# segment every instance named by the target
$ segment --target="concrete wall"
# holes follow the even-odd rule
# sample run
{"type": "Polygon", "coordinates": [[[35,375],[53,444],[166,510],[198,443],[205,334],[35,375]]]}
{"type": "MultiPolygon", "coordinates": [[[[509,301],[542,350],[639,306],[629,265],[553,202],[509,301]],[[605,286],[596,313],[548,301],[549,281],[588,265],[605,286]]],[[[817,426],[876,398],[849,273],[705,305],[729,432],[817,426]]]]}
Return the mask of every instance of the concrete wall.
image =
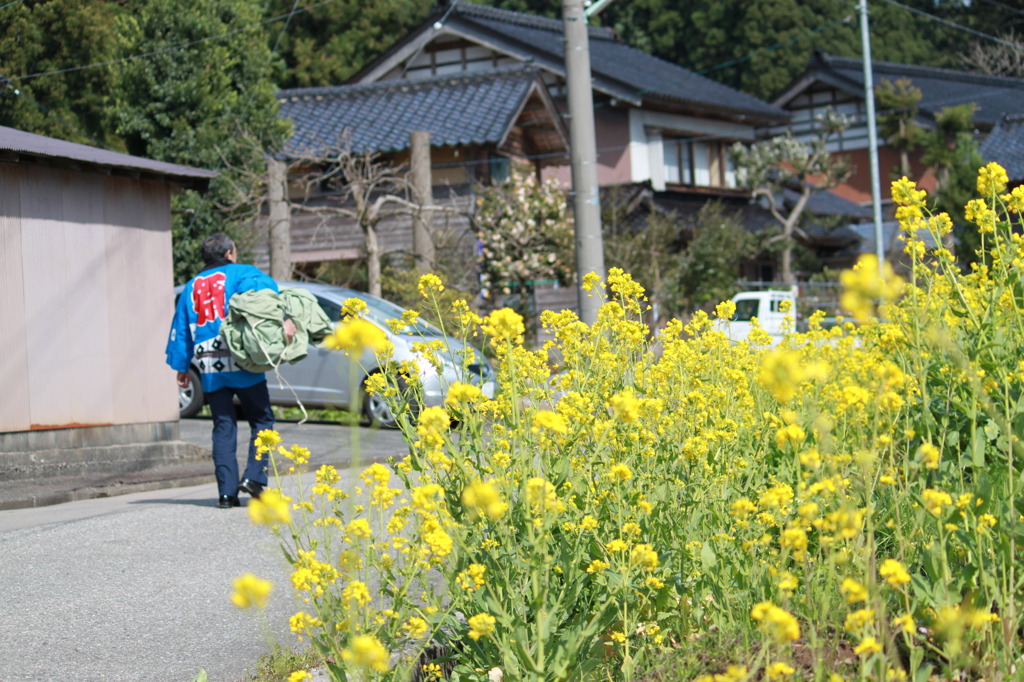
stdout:
{"type": "Polygon", "coordinates": [[[0,164],[0,309],[4,323],[0,327],[0,373],[5,387],[0,393],[0,452],[31,447],[31,437],[11,432],[39,432],[39,439],[50,429],[102,428],[104,444],[115,445],[124,432],[110,426],[177,421],[176,389],[163,352],[173,308],[169,189],[167,183],[33,165],[0,164]]]}

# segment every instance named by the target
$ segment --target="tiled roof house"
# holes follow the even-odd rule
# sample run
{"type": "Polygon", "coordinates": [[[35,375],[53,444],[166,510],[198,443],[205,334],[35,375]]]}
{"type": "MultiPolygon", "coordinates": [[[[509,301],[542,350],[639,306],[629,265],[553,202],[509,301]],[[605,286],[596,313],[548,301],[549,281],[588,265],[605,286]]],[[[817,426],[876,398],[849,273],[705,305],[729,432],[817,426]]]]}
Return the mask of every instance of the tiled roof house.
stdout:
{"type": "MultiPolygon", "coordinates": [[[[503,176],[511,159],[532,161],[548,175],[569,183],[563,21],[452,0],[437,5],[432,14],[354,75],[347,85],[280,92],[281,113],[294,121],[295,135],[287,151],[294,154],[346,137],[353,149],[391,153],[396,160],[404,160],[411,130],[428,130],[431,134],[436,198],[448,197],[454,188],[465,194],[473,182],[503,176]]],[[[642,184],[652,188],[654,201],[698,208],[710,198],[720,198],[735,206],[745,206],[750,194],[738,187],[728,148],[737,141],[753,142],[761,131],[788,124],[790,112],[626,45],[608,28],[590,27],[589,40],[598,154],[598,183],[603,187],[642,184]]],[[[304,248],[313,256],[356,254],[359,234],[298,226],[292,251],[301,262],[304,248]],[[304,232],[315,239],[302,244],[304,232]]],[[[385,227],[381,242],[407,249],[408,233],[400,221],[385,227]]],[[[854,232],[819,234],[830,249],[837,239],[846,247],[860,239],[854,232]]],[[[816,197],[810,210],[836,211],[836,197],[816,197]]],[[[860,214],[861,208],[839,200],[841,210],[860,214]]],[[[765,221],[748,221],[754,230],[765,221]]]]}
{"type": "MultiPolygon", "coordinates": [[[[792,119],[787,127],[797,136],[808,134],[812,129],[814,116],[829,106],[851,118],[853,124],[834,141],[833,149],[849,154],[857,171],[848,183],[835,191],[856,203],[866,204],[871,201],[864,79],[861,60],[837,57],[817,51],[805,71],[772,102],[792,113],[792,119]]],[[[917,123],[924,128],[934,128],[934,118],[943,108],[968,104],[976,105],[974,120],[979,140],[983,140],[1007,113],[1024,113],[1024,79],[992,76],[957,70],[874,61],[872,79],[876,87],[885,81],[907,80],[922,92],[917,123]]],[[[879,139],[879,158],[884,198],[888,198],[887,185],[890,174],[899,164],[898,153],[879,139]]],[[[916,158],[912,160],[912,168],[920,185],[929,190],[935,182],[916,158]]],[[[783,128],[773,128],[770,133],[780,132],[783,128]]]]}
{"type": "Polygon", "coordinates": [[[995,162],[1003,166],[1013,184],[1019,184],[1024,183],[1024,109],[1020,109],[1013,113],[1007,113],[994,127],[979,147],[979,151],[983,159],[987,162],[995,162]]]}
{"type": "MultiPolygon", "coordinates": [[[[789,115],[779,108],[622,43],[608,28],[589,28],[589,43],[598,145],[599,184],[608,185],[648,181],[659,191],[669,184],[701,190],[731,190],[736,184],[726,149],[732,142],[754,140],[756,127],[785,123],[789,115]]],[[[564,34],[562,21],[453,0],[437,7],[432,15],[356,74],[350,82],[361,84],[396,80],[413,81],[445,74],[489,72],[508,64],[534,64],[560,111],[565,112],[564,34]]]]}

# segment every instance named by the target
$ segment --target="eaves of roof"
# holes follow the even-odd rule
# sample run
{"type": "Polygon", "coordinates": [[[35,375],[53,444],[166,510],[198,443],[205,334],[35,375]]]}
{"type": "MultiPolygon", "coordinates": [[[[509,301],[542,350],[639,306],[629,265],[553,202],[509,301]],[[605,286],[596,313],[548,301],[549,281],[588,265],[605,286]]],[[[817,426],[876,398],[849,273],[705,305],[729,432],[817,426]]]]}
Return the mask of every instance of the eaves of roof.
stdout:
{"type": "Polygon", "coordinates": [[[16,162],[30,160],[35,163],[43,163],[66,167],[90,167],[105,172],[117,172],[133,176],[160,179],[195,188],[205,188],[211,179],[217,176],[217,172],[182,165],[157,161],[48,137],[0,126],[0,159],[5,157],[16,162]]]}
{"type": "MultiPolygon", "coordinates": [[[[1024,79],[988,75],[945,68],[872,61],[872,75],[875,86],[885,80],[909,79],[923,93],[919,108],[927,116],[932,117],[946,107],[972,103],[977,105],[974,118],[976,124],[984,128],[992,128],[1005,113],[1024,111],[1024,79]]],[[[821,81],[857,97],[863,97],[864,89],[863,62],[859,59],[832,56],[819,51],[815,53],[806,71],[772,100],[774,104],[783,106],[815,81],[821,81]]]]}
{"type": "Polygon", "coordinates": [[[986,162],[995,162],[1002,166],[1006,171],[1011,181],[1018,183],[1024,181],[1024,112],[1007,115],[996,125],[979,147],[979,153],[986,162]]]}
{"type": "MultiPolygon", "coordinates": [[[[650,99],[690,109],[733,118],[750,119],[758,124],[773,124],[788,121],[789,113],[752,96],[733,89],[674,64],[652,56],[618,41],[610,29],[591,27],[589,31],[592,80],[595,89],[609,96],[637,106],[650,99]]],[[[547,71],[565,77],[563,26],[561,21],[454,0],[444,13],[435,14],[353,77],[350,82],[362,81],[377,67],[414,42],[423,40],[441,24],[447,32],[484,45],[523,61],[533,63],[547,71]]]]}
{"type": "Polygon", "coordinates": [[[411,131],[424,130],[430,133],[432,146],[461,145],[500,145],[522,110],[524,103],[539,85],[537,68],[517,66],[488,72],[454,74],[412,81],[387,80],[368,84],[296,89],[279,92],[280,116],[293,120],[295,132],[284,149],[285,156],[299,157],[346,145],[353,152],[391,152],[409,148],[411,131]]]}

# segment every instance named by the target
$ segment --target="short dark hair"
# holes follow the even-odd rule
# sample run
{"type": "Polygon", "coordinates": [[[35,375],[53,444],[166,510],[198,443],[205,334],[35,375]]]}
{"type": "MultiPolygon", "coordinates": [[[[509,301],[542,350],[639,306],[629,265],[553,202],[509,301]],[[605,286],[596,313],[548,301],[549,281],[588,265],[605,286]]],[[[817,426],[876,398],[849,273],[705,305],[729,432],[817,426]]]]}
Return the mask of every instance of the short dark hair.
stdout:
{"type": "Polygon", "coordinates": [[[224,233],[215,233],[206,238],[203,242],[201,248],[201,255],[205,263],[208,264],[224,258],[225,254],[235,248],[234,242],[224,233]]]}

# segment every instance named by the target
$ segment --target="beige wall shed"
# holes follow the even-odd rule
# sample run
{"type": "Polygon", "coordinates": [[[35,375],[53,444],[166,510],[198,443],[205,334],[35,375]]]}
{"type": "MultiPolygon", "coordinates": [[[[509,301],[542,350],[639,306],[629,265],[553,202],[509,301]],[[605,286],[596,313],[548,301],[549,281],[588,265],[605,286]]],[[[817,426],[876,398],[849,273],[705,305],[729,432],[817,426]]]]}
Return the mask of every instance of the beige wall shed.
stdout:
{"type": "Polygon", "coordinates": [[[60,450],[177,441],[178,410],[173,375],[165,365],[163,351],[173,307],[170,199],[175,188],[189,186],[203,189],[216,173],[107,151],[0,127],[0,320],[0,473],[4,476],[5,453],[48,452],[52,460],[60,450]]]}

